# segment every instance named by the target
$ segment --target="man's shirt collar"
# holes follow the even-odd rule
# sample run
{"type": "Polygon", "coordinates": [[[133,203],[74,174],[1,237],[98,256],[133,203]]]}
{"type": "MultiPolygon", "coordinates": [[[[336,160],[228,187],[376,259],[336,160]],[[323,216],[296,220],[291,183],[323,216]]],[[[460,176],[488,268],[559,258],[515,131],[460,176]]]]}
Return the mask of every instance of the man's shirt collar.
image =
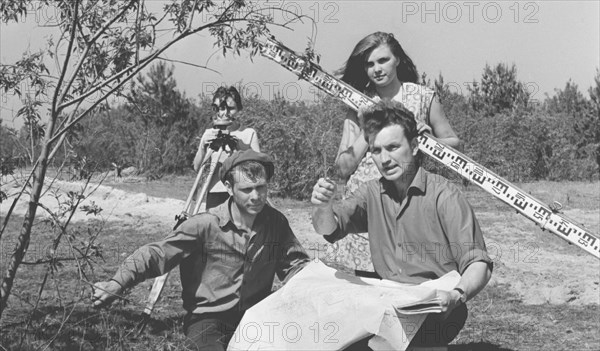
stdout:
{"type": "MultiPolygon", "coordinates": [[[[227,201],[220,205],[216,207],[209,210],[208,212],[212,214],[217,216],[219,220],[219,227],[224,228],[229,223],[237,228],[231,216],[230,206],[234,205],[233,204],[233,198],[230,196],[227,201]]],[[[270,207],[267,202],[260,213],[259,212],[254,222],[264,215],[268,207],[270,207]]]]}
{"type": "Polygon", "coordinates": [[[230,221],[232,225],[235,225],[231,217],[231,214],[229,209],[232,202],[232,197],[230,196],[227,201],[216,207],[209,210],[208,212],[213,214],[217,216],[219,220],[219,227],[224,228],[230,221]]]}
{"type": "MultiPolygon", "coordinates": [[[[407,190],[407,194],[412,194],[411,191],[418,191],[423,194],[426,192],[427,178],[427,172],[423,170],[423,169],[420,165],[417,169],[415,176],[407,190]]],[[[387,180],[383,177],[380,178],[381,188],[381,193],[386,193],[391,195],[396,193],[396,189],[393,182],[387,180]]]]}

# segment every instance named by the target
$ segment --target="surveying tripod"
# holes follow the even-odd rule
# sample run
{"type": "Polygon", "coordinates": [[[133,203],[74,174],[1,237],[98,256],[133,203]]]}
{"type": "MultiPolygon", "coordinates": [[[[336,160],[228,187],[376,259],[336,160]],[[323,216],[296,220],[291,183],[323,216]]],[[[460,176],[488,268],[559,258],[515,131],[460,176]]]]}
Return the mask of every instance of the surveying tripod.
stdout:
{"type": "MultiPolygon", "coordinates": [[[[205,204],[208,190],[223,152],[227,152],[226,147],[232,152],[237,149],[237,138],[223,132],[227,126],[227,125],[216,125],[213,127],[219,129],[217,136],[211,143],[208,148],[191,190],[188,196],[182,212],[175,216],[176,223],[173,230],[175,230],[190,217],[204,210],[201,205],[205,204]],[[209,167],[208,174],[203,178],[207,166],[209,167]]],[[[142,314],[142,320],[138,326],[138,334],[142,333],[149,320],[155,305],[159,298],[168,277],[169,273],[163,275],[155,278],[152,288],[147,300],[146,306],[142,314]]]]}

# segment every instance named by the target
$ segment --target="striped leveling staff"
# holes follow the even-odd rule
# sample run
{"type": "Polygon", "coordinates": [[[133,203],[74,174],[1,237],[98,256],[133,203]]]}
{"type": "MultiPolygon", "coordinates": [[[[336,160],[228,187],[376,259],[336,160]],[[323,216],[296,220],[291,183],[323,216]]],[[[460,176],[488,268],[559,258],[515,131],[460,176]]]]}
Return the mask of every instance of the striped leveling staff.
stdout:
{"type": "MultiPolygon", "coordinates": [[[[559,214],[541,202],[475,162],[463,154],[445,145],[432,136],[423,134],[418,137],[419,149],[426,154],[449,168],[515,209],[521,214],[533,221],[543,229],[548,230],[600,259],[600,239],[569,219],[559,214]]],[[[261,54],[266,57],[278,63],[295,74],[332,96],[340,99],[354,110],[374,104],[374,101],[346,83],[325,72],[321,67],[289,49],[279,42],[272,38],[261,46],[261,54]]]]}

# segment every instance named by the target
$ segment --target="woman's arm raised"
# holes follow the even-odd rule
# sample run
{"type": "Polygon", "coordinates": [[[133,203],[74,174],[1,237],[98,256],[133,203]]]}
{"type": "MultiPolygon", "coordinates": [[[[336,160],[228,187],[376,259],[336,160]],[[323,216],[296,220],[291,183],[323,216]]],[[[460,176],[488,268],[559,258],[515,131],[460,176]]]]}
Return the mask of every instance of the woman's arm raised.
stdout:
{"type": "Polygon", "coordinates": [[[363,131],[360,128],[357,123],[356,113],[350,110],[344,123],[342,136],[335,163],[338,167],[342,176],[346,179],[355,172],[362,159],[368,151],[368,144],[365,139],[363,131]]]}

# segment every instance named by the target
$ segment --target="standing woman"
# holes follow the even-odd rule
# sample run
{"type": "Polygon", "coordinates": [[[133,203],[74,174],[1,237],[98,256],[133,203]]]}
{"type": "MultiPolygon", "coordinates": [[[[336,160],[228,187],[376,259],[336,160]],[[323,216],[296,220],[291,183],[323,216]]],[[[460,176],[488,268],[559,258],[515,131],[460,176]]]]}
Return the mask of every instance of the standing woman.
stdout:
{"type": "MultiPolygon", "coordinates": [[[[415,65],[391,33],[376,32],[369,35],[358,42],[344,66],[336,72],[345,81],[374,100],[387,99],[398,101],[414,114],[419,133],[428,132],[450,147],[462,150],[462,143],[449,124],[435,91],[425,86],[417,84],[419,76],[415,65]]],[[[372,179],[377,179],[381,176],[370,156],[364,134],[359,125],[357,113],[350,110],[344,122],[342,136],[336,160],[340,175],[347,179],[346,196],[357,189],[360,184],[372,179]]],[[[336,249],[336,259],[341,263],[359,270],[372,270],[368,249],[368,240],[361,234],[352,235],[336,249]]]]}
{"type": "MultiPolygon", "coordinates": [[[[201,138],[198,150],[193,162],[193,166],[196,171],[199,170],[203,162],[210,162],[210,159],[204,160],[209,146],[217,137],[219,132],[235,137],[237,142],[236,149],[241,150],[251,149],[257,152],[260,152],[259,144],[257,134],[255,130],[251,128],[240,129],[240,124],[236,117],[242,109],[242,104],[241,97],[237,89],[233,86],[227,87],[220,86],[216,91],[213,97],[212,104],[212,109],[215,114],[213,118],[213,128],[206,129],[201,138]],[[225,127],[225,129],[220,130],[216,126],[225,127]]],[[[218,176],[213,176],[209,185],[206,201],[206,210],[219,205],[227,200],[229,196],[226,188],[222,182],[218,180],[218,176]]],[[[235,150],[225,150],[221,155],[220,159],[214,174],[217,175],[222,163],[235,150]]],[[[216,152],[211,157],[216,157],[216,152]]]]}
{"type": "MultiPolygon", "coordinates": [[[[341,75],[341,79],[375,100],[384,99],[392,99],[400,102],[415,115],[419,133],[428,132],[450,147],[461,149],[462,143],[450,125],[434,90],[422,85],[417,84],[419,78],[415,64],[411,60],[391,33],[376,32],[367,36],[358,42],[347,61],[346,65],[336,72],[341,75]]],[[[348,191],[353,191],[361,182],[381,177],[371,160],[368,152],[368,145],[359,126],[357,115],[354,111],[350,111],[344,123],[343,133],[336,161],[342,175],[348,179],[348,191]]]]}

